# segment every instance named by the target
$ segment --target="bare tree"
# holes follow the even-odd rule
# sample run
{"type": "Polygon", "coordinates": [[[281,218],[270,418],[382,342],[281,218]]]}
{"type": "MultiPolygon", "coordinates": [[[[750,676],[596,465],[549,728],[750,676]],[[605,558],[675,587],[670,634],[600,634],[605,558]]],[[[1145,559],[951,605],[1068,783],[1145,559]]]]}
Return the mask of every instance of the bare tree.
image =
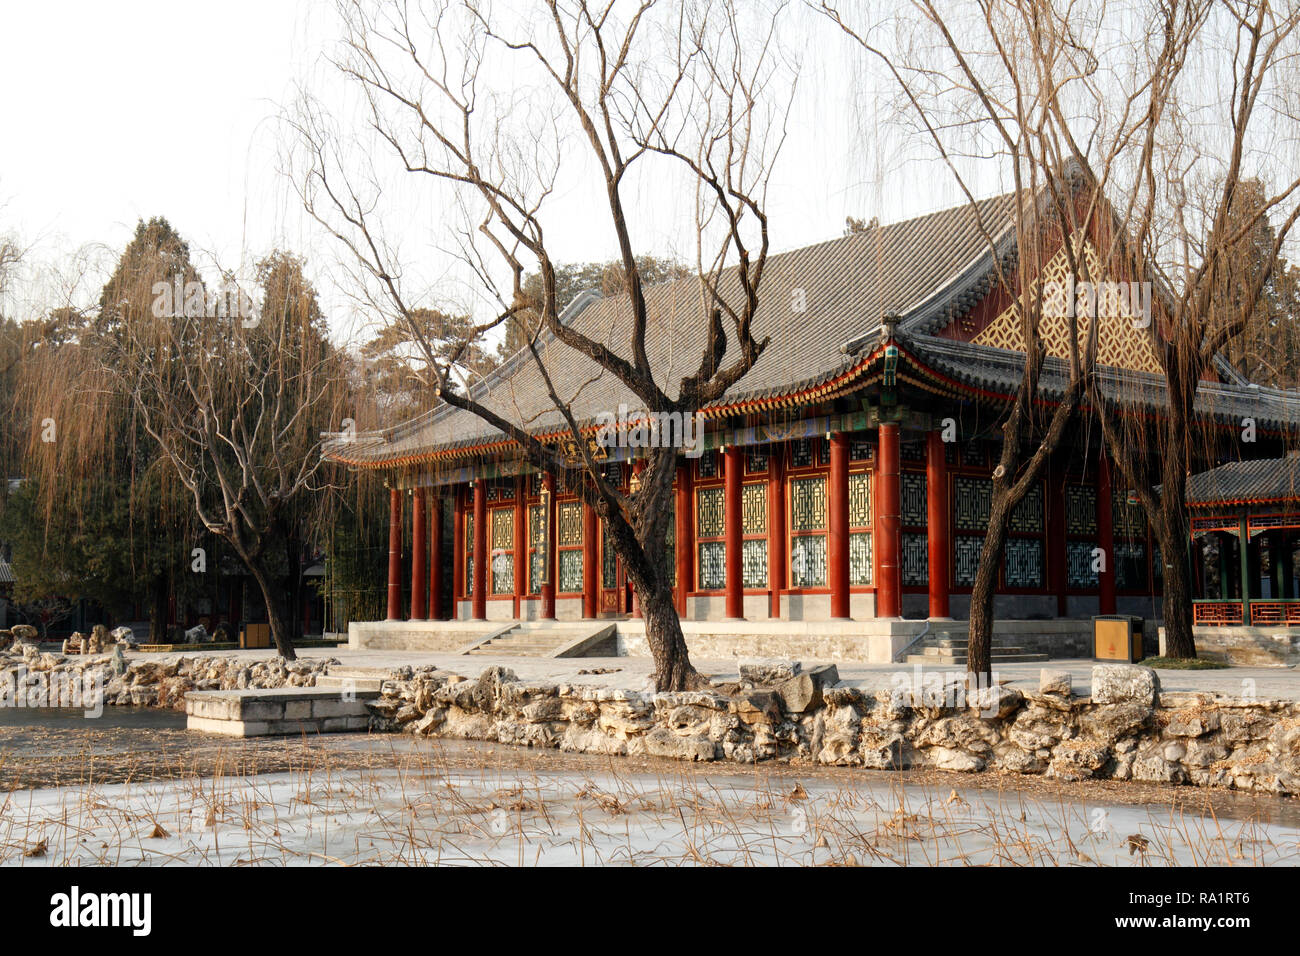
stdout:
{"type": "MultiPolygon", "coordinates": [[[[170,295],[166,281],[153,285],[153,271],[139,270],[154,296],[152,309],[124,309],[96,341],[102,374],[128,397],[143,427],[188,494],[202,526],[228,543],[258,585],[264,601],[273,640],[282,658],[294,659],[292,624],[296,619],[278,570],[287,553],[290,567],[298,550],[292,528],[294,511],[317,490],[323,463],[319,452],[321,429],[337,419],[338,374],[322,317],[310,288],[286,276],[284,256],[264,259],[258,279],[267,292],[258,311],[251,297],[231,285],[221,297],[210,295],[193,279],[183,297],[170,295]]],[[[127,290],[129,300],[148,301],[141,290],[127,290]]]]}
{"type": "MultiPolygon", "coordinates": [[[[1212,461],[1217,446],[1202,399],[1202,383],[1216,377],[1219,354],[1250,322],[1298,213],[1298,183],[1275,160],[1293,147],[1297,9],[1246,0],[1171,0],[1154,5],[1064,0],[986,0],[955,6],[920,0],[914,6],[920,20],[938,33],[948,60],[943,69],[928,61],[899,62],[855,32],[859,42],[885,59],[933,139],[971,131],[971,103],[986,126],[991,120],[1003,148],[991,150],[981,137],[968,137],[970,159],[1014,160],[1041,170],[1046,183],[1070,170],[1074,214],[1060,218],[1105,240],[1098,256],[1104,275],[1089,277],[1084,260],[1068,263],[1077,280],[1150,281],[1155,287],[1151,345],[1165,384],[1158,390],[1142,375],[1103,380],[1092,366],[1095,345],[1070,338],[1071,402],[1084,399],[1099,421],[1107,451],[1127,486],[1138,494],[1163,557],[1164,617],[1170,655],[1193,657],[1185,483],[1190,471],[1212,461]],[[1267,170],[1284,177],[1278,191],[1238,202],[1245,179],[1267,170]],[[1273,213],[1281,218],[1265,248],[1258,248],[1262,219],[1273,213]],[[1236,263],[1254,266],[1232,273],[1232,297],[1219,295],[1236,263]],[[1125,25],[1122,34],[1097,30],[1104,23],[1125,25]],[[1146,412],[1153,403],[1162,410],[1154,419],[1146,412]]],[[[1007,514],[995,504],[1001,492],[1014,506],[1017,423],[1034,391],[1037,340],[1026,327],[1027,361],[1021,391],[1004,424],[1003,453],[994,477],[993,529],[1007,514]]],[[[997,571],[990,540],[986,538],[971,611],[971,668],[984,665],[982,594],[997,571]]],[[[844,26],[830,2],[822,9],[844,26]]],[[[1072,205],[1053,202],[1059,213],[1069,213],[1072,205]]]]}
{"type": "Polygon", "coordinates": [[[1225,349],[1247,329],[1280,260],[1280,252],[1300,213],[1300,179],[1293,173],[1300,130],[1293,100],[1298,79],[1300,8],[1250,0],[1182,0],[1144,12],[1143,33],[1157,58],[1154,70],[1123,46],[1112,52],[1130,64],[1127,72],[1152,90],[1147,108],[1133,132],[1071,139],[1071,154],[1097,181],[1114,183],[1112,201],[1121,211],[1122,254],[1130,274],[1153,282],[1157,290],[1157,352],[1165,384],[1157,399],[1164,412],[1152,421],[1137,412],[1152,398],[1140,385],[1109,395],[1095,384],[1090,392],[1112,460],[1143,505],[1163,560],[1163,613],[1168,656],[1195,658],[1185,481],[1190,473],[1214,463],[1219,446],[1205,383],[1221,377],[1217,363],[1225,349]],[[1276,224],[1268,250],[1250,249],[1270,215],[1276,224]],[[1243,202],[1255,179],[1280,183],[1243,202]],[[1238,267],[1256,256],[1259,263],[1247,273],[1238,267]],[[1221,295],[1225,285],[1236,288],[1232,296],[1221,295]]]}
{"type": "Polygon", "coordinates": [[[376,212],[381,178],[363,176],[340,160],[340,139],[321,109],[308,100],[292,121],[306,158],[298,176],[304,204],[353,254],[377,308],[405,327],[437,375],[436,395],[512,437],[533,467],[556,474],[567,465],[558,446],[539,442],[524,422],[479,400],[481,393],[459,388],[448,372],[460,352],[531,309],[539,318],[525,347],[581,456],[579,494],[601,517],[643,609],[659,689],[682,689],[699,685],[672,600],[671,571],[664,562],[677,448],[648,448],[638,488],[627,494],[607,480],[569,406],[578,383],[553,380],[537,345],[543,335],[586,357],[596,374],[613,376],[649,414],[690,414],[720,398],[751,369],[767,343],[753,331],[769,248],[765,195],[769,172],[784,136],[786,72],[774,39],[782,9],[765,8],[743,13],[731,1],[631,4],[550,1],[534,5],[532,16],[498,16],[477,2],[442,2],[412,12],[407,5],[340,4],[346,34],[336,65],[364,96],[367,122],[400,169],[447,189],[469,219],[460,239],[463,258],[489,291],[495,310],[452,349],[425,337],[403,268],[376,212]],[[646,343],[650,320],[642,265],[634,237],[632,182],[646,176],[665,177],[694,203],[694,239],[703,345],[696,367],[674,383],[658,378],[646,343]],[[616,241],[628,318],[620,341],[601,340],[561,321],[557,289],[558,265],[547,235],[556,185],[580,166],[594,171],[599,223],[616,241]],[[525,276],[537,274],[541,295],[527,294],[525,276]],[[512,89],[492,80],[508,76],[512,89]]]}
{"type": "Polygon", "coordinates": [[[1055,107],[1090,70],[1089,54],[1072,32],[1069,20],[1037,0],[985,0],[952,12],[929,0],[917,0],[909,20],[924,27],[910,42],[888,47],[873,37],[877,23],[850,21],[836,6],[824,2],[819,9],[860,47],[884,65],[926,140],[949,170],[975,216],[995,267],[989,295],[1003,294],[1016,310],[1026,358],[1018,387],[1000,416],[1001,447],[991,484],[989,519],[971,592],[968,641],[968,672],[990,679],[995,594],[1012,514],[1040,479],[1089,387],[1097,353],[1098,322],[1082,327],[1077,310],[1061,308],[1060,296],[1042,280],[1044,269],[1056,255],[1064,255],[1067,275],[1084,282],[1095,280],[1084,247],[1105,207],[1096,183],[1087,182],[1067,164],[1069,149],[1055,107]],[[1008,256],[1006,220],[987,221],[970,183],[970,159],[996,166],[1012,187],[1011,226],[1014,254],[1008,256]],[[1051,402],[1041,401],[1039,382],[1049,354],[1044,331],[1054,322],[1064,326],[1065,386],[1051,402]]]}

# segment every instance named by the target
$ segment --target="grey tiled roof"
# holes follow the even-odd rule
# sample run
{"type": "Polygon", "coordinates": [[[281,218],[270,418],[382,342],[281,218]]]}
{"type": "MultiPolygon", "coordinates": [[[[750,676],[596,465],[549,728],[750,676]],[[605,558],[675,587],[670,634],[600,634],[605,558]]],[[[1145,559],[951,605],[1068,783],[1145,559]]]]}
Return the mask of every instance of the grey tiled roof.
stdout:
{"type": "MultiPolygon", "coordinates": [[[[928,366],[970,386],[1002,395],[1014,394],[1024,373],[1024,353],[926,335],[903,336],[900,343],[928,366]]],[[[1201,383],[1196,400],[1197,411],[1208,418],[1226,424],[1237,424],[1247,417],[1252,418],[1260,429],[1293,431],[1300,427],[1300,392],[1224,381],[1201,383]]],[[[1103,395],[1156,409],[1164,406],[1165,379],[1162,375],[1100,365],[1097,371],[1103,395]]],[[[1069,379],[1068,365],[1061,359],[1049,357],[1045,361],[1039,381],[1039,392],[1051,399],[1062,395],[1069,379]]]]}
{"type": "Polygon", "coordinates": [[[0,558],[0,584],[15,583],[16,581],[10,564],[4,560],[0,558]]]}
{"type": "Polygon", "coordinates": [[[1186,499],[1190,505],[1205,505],[1230,502],[1277,501],[1288,499],[1300,501],[1300,458],[1283,458],[1228,463],[1189,477],[1186,492],[1186,499]]]}
{"type": "MultiPolygon", "coordinates": [[[[760,293],[760,306],[753,325],[756,338],[771,337],[768,346],[753,367],[718,404],[761,399],[821,385],[861,359],[841,349],[847,341],[878,330],[884,313],[911,314],[943,290],[957,287],[991,258],[981,223],[1011,229],[1012,196],[1008,194],[978,203],[978,215],[968,204],[768,257],[760,293]],[[795,289],[802,289],[807,311],[793,311],[795,289]]],[[[675,396],[680,379],[698,366],[706,334],[697,280],[687,279],[648,287],[647,351],[657,380],[666,393],[675,396]]],[[[332,456],[359,463],[401,459],[426,452],[499,440],[505,436],[471,413],[443,405],[426,415],[388,430],[386,436],[360,435],[347,445],[335,441],[326,446],[332,456]]],[[[622,383],[579,353],[545,336],[538,348],[559,393],[579,422],[591,422],[600,411],[616,412],[621,402],[636,410],[640,405],[622,383]]],[[[539,433],[563,428],[563,420],[552,405],[532,357],[521,352],[474,388],[474,396],[507,418],[539,433]]],[[[626,356],[631,311],[625,296],[602,298],[591,296],[569,308],[564,321],[626,356]]],[[[722,283],[729,302],[738,300],[739,284],[732,269],[722,283]]],[[[729,328],[726,364],[738,354],[729,328]]]]}

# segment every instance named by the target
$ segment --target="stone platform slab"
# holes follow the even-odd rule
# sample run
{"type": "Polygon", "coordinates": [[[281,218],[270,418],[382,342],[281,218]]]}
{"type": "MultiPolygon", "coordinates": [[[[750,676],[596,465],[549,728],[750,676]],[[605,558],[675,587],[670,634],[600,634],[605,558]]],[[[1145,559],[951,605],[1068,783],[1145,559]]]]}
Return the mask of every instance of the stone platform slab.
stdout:
{"type": "Polygon", "coordinates": [[[187,729],[236,737],[248,737],[361,731],[367,729],[369,716],[364,702],[378,697],[378,689],[346,688],[288,687],[284,688],[208,691],[192,691],[186,694],[187,729]]]}

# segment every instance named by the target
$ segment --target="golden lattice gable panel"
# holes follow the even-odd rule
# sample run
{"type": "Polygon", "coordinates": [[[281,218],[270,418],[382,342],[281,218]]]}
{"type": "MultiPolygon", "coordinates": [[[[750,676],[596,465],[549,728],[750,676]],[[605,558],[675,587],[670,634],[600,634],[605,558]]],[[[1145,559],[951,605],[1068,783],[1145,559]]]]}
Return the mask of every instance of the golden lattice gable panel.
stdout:
{"type": "MultiPolygon", "coordinates": [[[[1099,308],[1097,348],[1097,360],[1101,365],[1158,373],[1161,369],[1152,342],[1151,329],[1135,322],[1139,313],[1127,301],[1121,300],[1108,302],[1108,308],[1099,308]]],[[[1019,304],[1013,304],[972,339],[973,343],[1022,352],[1026,350],[1019,304]]],[[[1069,321],[1060,308],[1049,310],[1045,301],[1045,313],[1040,324],[1040,335],[1049,356],[1069,360],[1069,321]]],[[[1032,285],[1031,294],[1037,296],[1041,287],[1061,289],[1068,285],[1069,275],[1068,261],[1063,249],[1055,255],[1032,285]]],[[[1090,240],[1075,238],[1075,249],[1081,249],[1090,277],[1096,282],[1110,281],[1103,271],[1097,250],[1090,240]]],[[[1080,346],[1086,343],[1092,319],[1087,314],[1080,314],[1077,321],[1080,346]]]]}

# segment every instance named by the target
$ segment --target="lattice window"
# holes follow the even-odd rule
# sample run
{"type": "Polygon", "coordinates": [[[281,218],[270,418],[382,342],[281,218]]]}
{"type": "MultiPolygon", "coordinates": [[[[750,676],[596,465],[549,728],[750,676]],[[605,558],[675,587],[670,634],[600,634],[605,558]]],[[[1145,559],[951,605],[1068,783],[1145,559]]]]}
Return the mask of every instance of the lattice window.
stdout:
{"type": "Polygon", "coordinates": [[[1114,535],[1120,538],[1145,539],[1147,527],[1145,512],[1140,503],[1128,504],[1127,493],[1116,488],[1112,490],[1112,522],[1114,535]]]}
{"type": "Polygon", "coordinates": [[[544,505],[531,505],[528,510],[529,557],[529,594],[540,594],[544,572],[543,563],[545,559],[546,509],[544,505]]]}
{"type": "Polygon", "coordinates": [[[961,457],[962,463],[969,467],[982,467],[987,464],[986,447],[982,442],[972,441],[962,446],[961,457]]]}
{"type": "Polygon", "coordinates": [[[824,477],[792,479],[790,483],[791,542],[790,549],[790,578],[792,587],[820,587],[826,585],[826,532],[827,528],[826,481],[824,477]]]}
{"type": "Polygon", "coordinates": [[[583,588],[583,553],[581,549],[573,549],[558,552],[559,590],[566,593],[572,593],[581,592],[583,588]]]}
{"type": "Polygon", "coordinates": [[[490,547],[492,551],[490,567],[492,594],[510,594],[514,592],[514,508],[500,508],[490,511],[491,531],[490,547]]]}
{"type": "Polygon", "coordinates": [[[793,531],[825,531],[827,522],[826,513],[826,481],[823,477],[794,479],[790,483],[791,515],[791,527],[793,531]]]}
{"type": "Polygon", "coordinates": [[[697,476],[700,478],[716,478],[719,474],[719,457],[716,450],[705,450],[697,460],[697,476]]]}
{"type": "Polygon", "coordinates": [[[902,532],[901,537],[901,564],[900,575],[903,586],[925,586],[928,582],[928,540],[926,532],[902,532]]]}
{"type": "Polygon", "coordinates": [[[851,586],[869,586],[873,580],[873,534],[869,532],[851,532],[849,540],[849,573],[851,586]]]}
{"type": "Polygon", "coordinates": [[[561,547],[568,546],[581,546],[583,542],[583,518],[581,502],[563,502],[557,506],[558,543],[561,547]]]}
{"type": "Polygon", "coordinates": [[[764,535],[767,531],[767,488],[765,483],[751,483],[743,486],[742,493],[742,516],[743,532],[746,536],[753,535],[764,535]]]}
{"type": "Polygon", "coordinates": [[[870,460],[874,455],[875,442],[871,439],[864,437],[852,437],[849,442],[849,451],[851,461],[857,462],[870,460]]]}
{"type": "Polygon", "coordinates": [[[1097,532],[1097,501],[1096,490],[1093,486],[1074,484],[1066,484],[1065,492],[1066,530],[1069,535],[1086,536],[1094,536],[1097,532]]]}
{"type": "Polygon", "coordinates": [[[767,482],[756,482],[744,485],[742,489],[742,529],[744,537],[742,548],[742,586],[746,588],[765,588],[768,582],[767,555],[768,551],[767,530],[767,482]]]}
{"type": "Polygon", "coordinates": [[[953,539],[954,554],[953,571],[955,585],[961,587],[969,587],[973,586],[983,544],[983,536],[957,534],[953,539]]]}
{"type": "Polygon", "coordinates": [[[742,555],[742,572],[743,588],[766,588],[768,581],[768,547],[766,538],[747,539],[743,542],[742,555]]]}
{"type": "Polygon", "coordinates": [[[982,532],[987,530],[989,520],[991,503],[991,479],[967,476],[957,476],[954,481],[954,525],[957,529],[982,532]]]}
{"type": "Polygon", "coordinates": [[[917,527],[927,525],[927,479],[925,473],[905,471],[900,474],[900,504],[902,525],[917,527]]]}
{"type": "Polygon", "coordinates": [[[557,502],[556,528],[557,544],[557,570],[559,591],[569,593],[581,592],[583,588],[582,574],[583,560],[583,505],[580,501],[557,502]],[[576,567],[576,577],[572,576],[576,567]]]}
{"type": "Polygon", "coordinates": [[[473,512],[467,512],[465,516],[465,539],[464,543],[466,555],[465,568],[465,593],[468,595],[473,593],[473,583],[474,579],[473,568],[474,540],[474,517],[473,512]]]}
{"type": "Polygon", "coordinates": [[[537,497],[541,495],[542,487],[542,474],[538,472],[533,472],[528,479],[528,494],[532,497],[537,497]]]}
{"type": "Polygon", "coordinates": [[[603,521],[601,526],[602,534],[601,542],[602,576],[602,588],[611,589],[618,587],[618,571],[617,556],[612,543],[612,538],[607,525],[603,521]]]}
{"type": "Polygon", "coordinates": [[[924,461],[926,448],[925,441],[919,440],[900,441],[900,459],[904,461],[924,461]]]}
{"type": "Polygon", "coordinates": [[[813,438],[801,438],[789,442],[791,466],[795,468],[810,467],[822,464],[821,445],[820,440],[813,438]]]}
{"type": "Polygon", "coordinates": [[[721,541],[700,542],[698,549],[698,577],[700,590],[722,590],[725,586],[725,543],[721,541]]]}
{"type": "Polygon", "coordinates": [[[697,536],[701,538],[722,537],[725,531],[725,519],[724,515],[725,503],[724,489],[718,487],[697,489],[697,536]]]}
{"type": "Polygon", "coordinates": [[[607,462],[603,469],[603,476],[607,482],[615,487],[621,487],[623,480],[623,471],[622,464],[618,462],[607,462]]]}
{"type": "Polygon", "coordinates": [[[767,471],[769,466],[769,454],[767,445],[760,445],[756,446],[749,446],[746,451],[746,470],[750,473],[763,473],[767,471]]]}
{"type": "Polygon", "coordinates": [[[1043,491],[1041,483],[1034,483],[1013,511],[1009,521],[1009,530],[1020,533],[1034,533],[1041,534],[1044,529],[1044,516],[1043,491]]]}
{"type": "Polygon", "coordinates": [[[870,526],[871,522],[872,503],[871,496],[871,472],[856,472],[850,474],[848,480],[849,527],[861,527],[870,526]]]}
{"type": "Polygon", "coordinates": [[[1098,572],[1093,568],[1094,556],[1094,546],[1092,542],[1068,541],[1066,554],[1067,586],[1073,589],[1085,589],[1096,588],[1100,582],[1098,572]]]}
{"type": "Polygon", "coordinates": [[[826,541],[824,535],[803,535],[792,539],[790,563],[791,567],[791,585],[795,588],[824,587],[827,580],[826,557],[826,541]]]}
{"type": "Polygon", "coordinates": [[[1007,538],[1005,546],[1005,585],[1010,588],[1021,588],[1034,589],[1043,587],[1043,541],[1038,538],[1013,538],[1007,538]]]}
{"type": "Polygon", "coordinates": [[[514,511],[511,507],[491,510],[491,537],[490,546],[494,551],[501,550],[513,550],[514,544],[514,511]]]}
{"type": "Polygon", "coordinates": [[[725,532],[725,493],[722,487],[696,488],[696,533],[698,545],[698,558],[697,587],[702,590],[715,590],[725,588],[725,543],[723,539],[725,532]]]}
{"type": "Polygon", "coordinates": [[[514,594],[514,553],[502,551],[493,553],[491,560],[492,593],[497,595],[514,594]]]}
{"type": "Polygon", "coordinates": [[[1147,589],[1147,567],[1145,542],[1122,543],[1117,541],[1114,547],[1114,556],[1117,588],[1132,590],[1147,589]]]}

